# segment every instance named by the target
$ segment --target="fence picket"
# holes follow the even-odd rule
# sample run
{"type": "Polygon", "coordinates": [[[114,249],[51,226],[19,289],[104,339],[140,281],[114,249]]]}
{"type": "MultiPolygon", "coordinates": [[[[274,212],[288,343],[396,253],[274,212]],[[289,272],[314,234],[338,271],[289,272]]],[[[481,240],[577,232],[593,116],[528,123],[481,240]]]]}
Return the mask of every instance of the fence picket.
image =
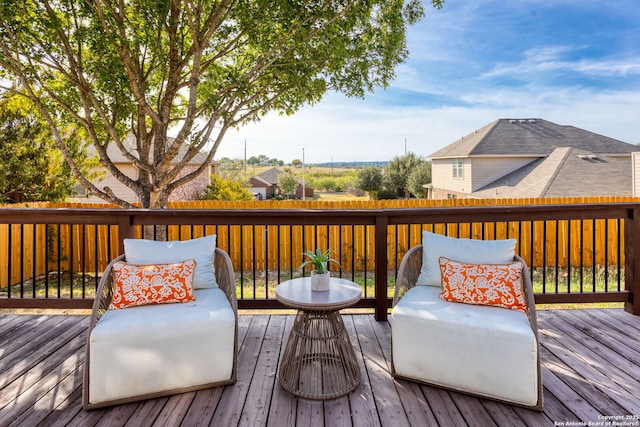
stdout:
{"type": "MultiPolygon", "coordinates": [[[[448,224],[444,217],[442,223],[390,226],[388,233],[388,258],[390,271],[397,268],[404,253],[411,247],[420,243],[422,229],[457,237],[480,239],[502,239],[512,237],[518,239],[517,252],[533,266],[593,265],[615,265],[624,264],[623,253],[619,252],[624,234],[623,223],[615,219],[538,221],[448,224]]],[[[184,240],[214,233],[218,234],[218,245],[229,253],[235,266],[245,268],[295,270],[302,261],[302,253],[309,249],[330,247],[340,254],[343,270],[373,270],[375,261],[372,255],[375,251],[374,226],[335,226],[317,227],[311,225],[284,227],[271,225],[243,226],[187,226],[169,225],[168,230],[169,240],[184,240]],[[229,241],[243,243],[229,247],[229,241]]],[[[0,286],[6,287],[8,282],[15,283],[25,279],[19,275],[34,272],[37,276],[56,269],[79,271],[102,271],[118,251],[117,226],[87,225],[0,224],[0,286]]],[[[358,209],[447,208],[461,206],[509,206],[522,205],[638,202],[638,197],[597,197],[588,198],[399,200],[329,202],[296,200],[235,202],[213,201],[176,202],[169,205],[173,209],[358,209]]],[[[99,209],[116,206],[102,204],[58,203],[41,202],[6,206],[11,207],[99,209]]]]}

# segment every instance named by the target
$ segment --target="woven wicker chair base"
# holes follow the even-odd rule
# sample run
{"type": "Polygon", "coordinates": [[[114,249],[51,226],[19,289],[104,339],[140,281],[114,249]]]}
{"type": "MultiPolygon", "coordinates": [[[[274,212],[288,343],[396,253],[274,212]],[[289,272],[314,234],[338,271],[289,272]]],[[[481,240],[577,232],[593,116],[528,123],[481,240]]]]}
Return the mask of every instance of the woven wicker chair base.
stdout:
{"type": "Polygon", "coordinates": [[[345,395],[357,388],[360,383],[361,375],[353,347],[341,317],[339,311],[316,312],[299,310],[297,316],[284,351],[280,367],[279,381],[282,387],[294,395],[302,398],[314,400],[329,400],[345,395]]]}

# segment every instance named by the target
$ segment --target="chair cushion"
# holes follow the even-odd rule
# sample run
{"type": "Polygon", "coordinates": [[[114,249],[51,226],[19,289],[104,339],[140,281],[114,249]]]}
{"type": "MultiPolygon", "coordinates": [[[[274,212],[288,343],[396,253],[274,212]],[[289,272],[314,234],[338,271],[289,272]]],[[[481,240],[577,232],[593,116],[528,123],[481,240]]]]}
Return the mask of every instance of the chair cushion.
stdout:
{"type": "Polygon", "coordinates": [[[448,237],[423,230],[423,258],[422,267],[416,284],[441,287],[441,275],[439,263],[439,258],[444,257],[461,262],[473,264],[508,264],[514,259],[516,239],[496,240],[479,240],[448,237]]]}
{"type": "Polygon", "coordinates": [[[138,306],[122,310],[108,310],[100,319],[90,335],[90,403],[98,403],[159,392],[225,381],[231,377],[235,356],[235,315],[223,291],[219,289],[195,290],[195,301],[186,303],[138,306]]]}
{"type": "Polygon", "coordinates": [[[534,406],[538,402],[537,350],[536,338],[526,315],[522,312],[495,307],[463,304],[444,301],[439,297],[440,289],[429,286],[416,286],[408,291],[393,309],[390,319],[392,330],[392,348],[394,369],[398,375],[436,385],[529,406],[534,406]]]}
{"type": "Polygon", "coordinates": [[[522,281],[523,264],[517,261],[510,264],[472,264],[460,263],[441,256],[440,263],[442,278],[442,287],[440,296],[443,300],[468,304],[489,305],[527,312],[522,281]]]}
{"type": "Polygon", "coordinates": [[[168,264],[153,264],[139,265],[131,264],[120,261],[113,265],[114,279],[114,294],[108,309],[119,309],[141,305],[188,302],[194,300],[193,289],[193,276],[196,265],[196,261],[192,259],[180,263],[168,264]]]}
{"type": "Polygon", "coordinates": [[[193,285],[195,289],[214,288],[218,287],[215,277],[213,263],[216,244],[216,234],[200,238],[182,241],[157,241],[141,239],[124,239],[125,260],[133,264],[167,264],[181,262],[191,258],[197,261],[195,272],[193,285]]]}

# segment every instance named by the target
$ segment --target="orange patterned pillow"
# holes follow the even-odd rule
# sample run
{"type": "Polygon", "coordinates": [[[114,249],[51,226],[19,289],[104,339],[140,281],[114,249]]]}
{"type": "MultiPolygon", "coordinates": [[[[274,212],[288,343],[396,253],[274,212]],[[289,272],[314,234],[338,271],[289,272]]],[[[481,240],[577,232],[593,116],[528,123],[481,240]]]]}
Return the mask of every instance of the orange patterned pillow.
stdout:
{"type": "Polygon", "coordinates": [[[520,311],[527,313],[522,280],[522,264],[518,262],[504,265],[500,264],[467,264],[440,257],[439,262],[442,275],[442,283],[441,298],[446,301],[466,303],[470,304],[498,306],[520,311]]]}
{"type": "Polygon", "coordinates": [[[195,300],[193,293],[193,279],[196,261],[192,259],[178,263],[170,264],[160,264],[138,265],[118,262],[113,265],[115,285],[114,294],[109,309],[119,309],[141,305],[186,302],[195,300]]]}

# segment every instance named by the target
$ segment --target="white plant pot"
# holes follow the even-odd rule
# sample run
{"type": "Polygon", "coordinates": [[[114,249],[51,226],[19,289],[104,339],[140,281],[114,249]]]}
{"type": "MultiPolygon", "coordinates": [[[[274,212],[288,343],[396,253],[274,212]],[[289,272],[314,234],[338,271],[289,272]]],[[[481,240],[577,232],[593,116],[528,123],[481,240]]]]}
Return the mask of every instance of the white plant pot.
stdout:
{"type": "Polygon", "coordinates": [[[330,276],[330,272],[326,272],[321,274],[316,273],[315,269],[311,273],[311,291],[329,291],[330,276]]]}

